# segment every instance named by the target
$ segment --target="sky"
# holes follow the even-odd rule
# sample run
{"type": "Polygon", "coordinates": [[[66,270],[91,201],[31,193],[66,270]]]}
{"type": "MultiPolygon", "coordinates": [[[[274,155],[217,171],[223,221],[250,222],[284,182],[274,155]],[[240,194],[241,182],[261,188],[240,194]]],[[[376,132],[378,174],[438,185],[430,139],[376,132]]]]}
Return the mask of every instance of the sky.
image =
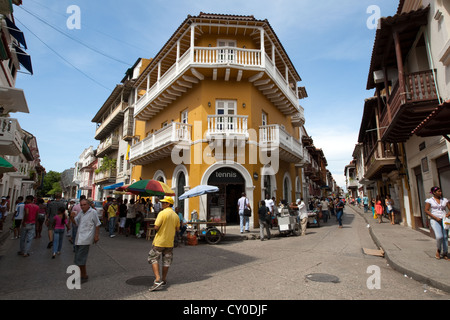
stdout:
{"type": "Polygon", "coordinates": [[[133,65],[138,58],[150,58],[155,56],[188,15],[197,15],[201,12],[224,14],[253,15],[258,20],[267,19],[277,35],[302,79],[298,86],[305,86],[309,97],[300,101],[300,105],[305,109],[306,130],[313,139],[315,147],[322,148],[328,163],[328,168],[339,186],[345,187],[344,167],[352,161],[352,154],[357,142],[364,103],[374,92],[366,90],[369,67],[375,36],[375,21],[380,16],[393,16],[398,8],[398,0],[249,0],[243,1],[187,0],[102,0],[24,0],[21,7],[14,6],[14,15],[17,26],[24,32],[28,48],[27,53],[31,55],[34,74],[19,73],[15,87],[24,89],[30,114],[16,113],[11,116],[18,119],[21,127],[36,136],[42,165],[48,170],[61,172],[74,166],[83,150],[91,145],[96,149],[100,142],[94,139],[96,125],[91,120],[109,96],[115,86],[121,82],[127,69],[133,65]]]}

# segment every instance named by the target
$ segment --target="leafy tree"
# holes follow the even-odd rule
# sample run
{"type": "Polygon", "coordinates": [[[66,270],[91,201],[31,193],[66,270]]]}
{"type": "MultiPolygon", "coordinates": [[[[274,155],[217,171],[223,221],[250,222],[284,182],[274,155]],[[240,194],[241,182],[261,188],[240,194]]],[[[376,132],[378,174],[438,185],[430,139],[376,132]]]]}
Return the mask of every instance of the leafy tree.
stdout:
{"type": "Polygon", "coordinates": [[[60,173],[53,171],[49,171],[49,172],[45,174],[43,181],[42,187],[38,195],[43,197],[46,196],[53,196],[58,193],[61,194],[62,190],[60,183],[61,179],[61,173],[60,173]]]}

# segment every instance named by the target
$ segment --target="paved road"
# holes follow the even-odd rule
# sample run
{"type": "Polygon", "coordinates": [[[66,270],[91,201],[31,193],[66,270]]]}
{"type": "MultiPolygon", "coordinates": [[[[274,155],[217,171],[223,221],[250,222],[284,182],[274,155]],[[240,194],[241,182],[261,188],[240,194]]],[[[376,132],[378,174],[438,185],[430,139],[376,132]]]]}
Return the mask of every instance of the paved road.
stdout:
{"type": "MultiPolygon", "coordinates": [[[[344,228],[338,229],[334,217],[320,228],[308,228],[305,237],[275,237],[268,241],[253,240],[223,241],[218,245],[181,246],[175,249],[174,263],[169,272],[168,288],[157,292],[147,292],[154,278],[146,258],[151,243],[143,239],[120,236],[110,239],[102,227],[100,242],[91,247],[88,263],[89,281],[78,290],[68,290],[66,282],[70,274],[66,273],[68,266],[72,265],[73,256],[70,243],[65,240],[62,254],[53,260],[50,251],[46,249],[47,241],[46,237],[34,240],[31,257],[25,258],[17,255],[19,241],[7,239],[2,249],[3,255],[0,260],[0,299],[64,299],[177,300],[290,300],[357,299],[364,300],[387,299],[412,299],[416,300],[437,299],[449,299],[450,295],[417,282],[390,268],[385,259],[364,254],[362,248],[376,249],[362,217],[349,211],[344,215],[344,228]],[[370,283],[375,289],[369,289],[366,282],[371,277],[370,283]]],[[[239,233],[236,227],[229,227],[228,232],[236,240],[239,233]]]]}

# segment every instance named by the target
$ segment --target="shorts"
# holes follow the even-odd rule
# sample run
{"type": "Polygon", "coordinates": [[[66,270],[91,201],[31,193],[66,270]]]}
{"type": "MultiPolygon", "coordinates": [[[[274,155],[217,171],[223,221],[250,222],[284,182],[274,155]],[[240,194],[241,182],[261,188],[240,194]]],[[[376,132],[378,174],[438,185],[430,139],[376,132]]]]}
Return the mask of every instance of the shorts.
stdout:
{"type": "Polygon", "coordinates": [[[86,265],[88,255],[89,251],[89,245],[76,245],[75,248],[74,260],[74,264],[78,266],[82,266],[86,265]]]}
{"type": "Polygon", "coordinates": [[[172,264],[173,258],[173,247],[168,248],[162,247],[158,247],[152,246],[152,247],[148,255],[148,262],[151,264],[159,263],[159,260],[162,255],[162,263],[164,267],[168,267],[172,264]]]}
{"type": "Polygon", "coordinates": [[[15,219],[14,222],[14,228],[20,228],[22,221],[22,219],[15,219]]]}

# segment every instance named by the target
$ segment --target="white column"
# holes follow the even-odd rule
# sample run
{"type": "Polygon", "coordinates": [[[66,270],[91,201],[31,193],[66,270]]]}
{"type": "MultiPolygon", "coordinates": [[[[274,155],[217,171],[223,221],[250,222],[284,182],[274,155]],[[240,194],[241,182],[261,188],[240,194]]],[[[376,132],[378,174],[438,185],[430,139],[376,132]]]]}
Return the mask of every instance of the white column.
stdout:
{"type": "Polygon", "coordinates": [[[262,28],[260,29],[261,45],[261,63],[263,68],[265,68],[266,63],[265,62],[266,55],[265,52],[265,36],[264,29],[262,28]]]}

